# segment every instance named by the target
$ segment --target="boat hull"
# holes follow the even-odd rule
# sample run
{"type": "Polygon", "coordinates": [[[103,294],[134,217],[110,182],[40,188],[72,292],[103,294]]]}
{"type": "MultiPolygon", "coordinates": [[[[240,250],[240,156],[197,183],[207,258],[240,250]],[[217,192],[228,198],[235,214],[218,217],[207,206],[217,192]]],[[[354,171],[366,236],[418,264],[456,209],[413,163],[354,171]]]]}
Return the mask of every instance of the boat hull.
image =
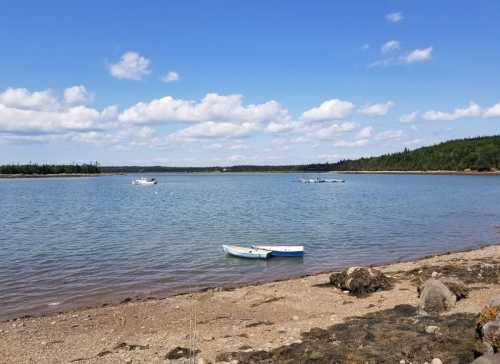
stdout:
{"type": "Polygon", "coordinates": [[[267,250],[271,252],[271,256],[292,257],[302,257],[304,254],[304,250],[303,246],[273,246],[259,245],[255,245],[254,248],[258,249],[267,250]]]}
{"type": "Polygon", "coordinates": [[[223,249],[226,254],[237,257],[251,259],[268,259],[272,252],[268,251],[259,249],[251,248],[237,247],[239,246],[222,245],[223,249]]]}

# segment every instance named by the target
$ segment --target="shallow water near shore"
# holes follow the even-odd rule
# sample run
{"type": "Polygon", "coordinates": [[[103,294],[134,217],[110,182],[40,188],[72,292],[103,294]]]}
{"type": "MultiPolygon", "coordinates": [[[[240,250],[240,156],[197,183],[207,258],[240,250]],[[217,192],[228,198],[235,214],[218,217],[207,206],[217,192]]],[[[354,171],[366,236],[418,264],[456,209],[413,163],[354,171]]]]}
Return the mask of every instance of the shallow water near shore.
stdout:
{"type": "Polygon", "coordinates": [[[302,184],[297,181],[303,174],[172,174],[154,175],[160,183],[152,187],[131,186],[132,176],[111,176],[80,178],[22,179],[0,180],[0,249],[0,319],[29,314],[35,314],[115,301],[128,296],[160,296],[210,286],[219,286],[282,278],[356,264],[365,264],[420,257],[425,255],[498,241],[500,229],[500,179],[478,176],[345,175],[346,183],[302,184]],[[266,261],[244,260],[224,256],[221,244],[252,244],[256,243],[305,244],[306,254],[303,259],[274,258],[266,261]]]}

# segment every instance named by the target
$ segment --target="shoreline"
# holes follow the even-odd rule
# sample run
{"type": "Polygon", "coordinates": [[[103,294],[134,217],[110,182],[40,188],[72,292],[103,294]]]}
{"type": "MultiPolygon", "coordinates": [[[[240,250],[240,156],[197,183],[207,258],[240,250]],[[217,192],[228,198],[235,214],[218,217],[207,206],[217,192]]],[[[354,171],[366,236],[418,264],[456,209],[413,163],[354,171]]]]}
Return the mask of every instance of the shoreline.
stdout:
{"type": "Polygon", "coordinates": [[[447,175],[470,176],[500,176],[500,171],[481,172],[477,171],[449,171],[445,170],[425,171],[362,171],[334,171],[335,173],[342,174],[373,174],[396,175],[447,175]]]}
{"type": "MultiPolygon", "coordinates": [[[[376,265],[384,273],[398,278],[395,286],[387,291],[376,292],[367,297],[354,297],[327,284],[329,275],[325,272],[302,277],[264,283],[258,283],[232,288],[207,288],[201,291],[178,295],[160,299],[127,300],[120,304],[94,308],[84,308],[37,317],[26,317],[0,322],[0,351],[4,352],[5,363],[30,362],[43,362],[122,363],[129,360],[133,362],[165,362],[165,354],[177,346],[189,347],[190,325],[195,320],[197,324],[197,346],[202,357],[213,360],[223,353],[268,350],[301,344],[304,339],[303,334],[313,329],[326,329],[332,325],[340,324],[354,316],[380,314],[402,304],[415,306],[418,301],[417,290],[408,275],[417,269],[437,270],[448,267],[459,269],[481,265],[500,267],[500,245],[495,244],[401,262],[376,265]]],[[[448,314],[470,313],[475,315],[492,296],[500,296],[500,283],[481,281],[471,285],[470,297],[460,301],[448,314]]]]}
{"type": "MultiPolygon", "coordinates": [[[[349,267],[350,266],[344,265],[301,274],[291,274],[280,277],[260,280],[251,282],[229,283],[222,284],[218,286],[211,286],[187,287],[183,289],[171,291],[154,295],[150,295],[144,294],[140,295],[134,294],[128,295],[124,294],[100,301],[96,301],[92,304],[77,304],[71,305],[67,308],[59,309],[55,305],[52,309],[38,310],[27,311],[8,318],[0,318],[0,324],[4,322],[8,322],[30,318],[43,318],[86,310],[107,307],[114,307],[133,302],[137,302],[160,301],[175,297],[206,292],[211,290],[220,291],[231,291],[244,288],[257,288],[263,285],[277,283],[329,274],[340,271],[349,267]]],[[[455,250],[440,251],[424,255],[400,259],[390,260],[364,264],[359,266],[369,268],[379,268],[397,264],[414,263],[427,259],[443,257],[455,254],[471,252],[491,247],[500,247],[500,242],[490,243],[467,246],[463,248],[455,250]]]]}
{"type": "Polygon", "coordinates": [[[88,177],[96,177],[116,175],[112,173],[98,173],[92,174],[78,173],[62,173],[60,174],[0,174],[0,179],[4,178],[5,179],[13,179],[20,178],[24,179],[37,178],[60,178],[65,177],[63,178],[69,177],[73,178],[88,177]]]}

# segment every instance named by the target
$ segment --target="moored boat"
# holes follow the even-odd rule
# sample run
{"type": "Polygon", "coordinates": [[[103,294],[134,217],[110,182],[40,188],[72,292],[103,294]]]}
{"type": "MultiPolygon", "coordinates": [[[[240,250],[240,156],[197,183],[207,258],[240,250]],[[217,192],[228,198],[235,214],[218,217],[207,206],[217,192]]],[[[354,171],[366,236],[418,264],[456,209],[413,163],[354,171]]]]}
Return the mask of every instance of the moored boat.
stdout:
{"type": "Polygon", "coordinates": [[[132,182],[133,185],[155,185],[157,184],[157,180],[154,178],[150,178],[142,177],[133,181],[132,182]]]}
{"type": "Polygon", "coordinates": [[[253,248],[257,249],[266,250],[271,252],[271,256],[282,256],[299,257],[304,255],[304,246],[300,245],[294,246],[290,246],[268,245],[254,245],[253,248]]]}
{"type": "Polygon", "coordinates": [[[222,245],[223,250],[226,254],[238,257],[246,258],[261,259],[266,259],[271,255],[271,251],[253,248],[244,247],[240,246],[232,245],[222,245]]]}

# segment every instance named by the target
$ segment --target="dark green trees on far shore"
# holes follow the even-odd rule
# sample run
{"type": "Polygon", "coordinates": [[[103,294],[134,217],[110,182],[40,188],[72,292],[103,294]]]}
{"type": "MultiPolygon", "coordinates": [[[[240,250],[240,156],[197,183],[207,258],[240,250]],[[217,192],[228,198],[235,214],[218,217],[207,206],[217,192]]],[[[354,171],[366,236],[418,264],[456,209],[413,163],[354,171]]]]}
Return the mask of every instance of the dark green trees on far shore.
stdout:
{"type": "Polygon", "coordinates": [[[40,175],[63,174],[96,174],[100,173],[100,168],[97,162],[94,164],[68,164],[64,165],[44,164],[18,164],[0,165],[0,174],[14,174],[33,175],[35,174],[40,175]]]}

